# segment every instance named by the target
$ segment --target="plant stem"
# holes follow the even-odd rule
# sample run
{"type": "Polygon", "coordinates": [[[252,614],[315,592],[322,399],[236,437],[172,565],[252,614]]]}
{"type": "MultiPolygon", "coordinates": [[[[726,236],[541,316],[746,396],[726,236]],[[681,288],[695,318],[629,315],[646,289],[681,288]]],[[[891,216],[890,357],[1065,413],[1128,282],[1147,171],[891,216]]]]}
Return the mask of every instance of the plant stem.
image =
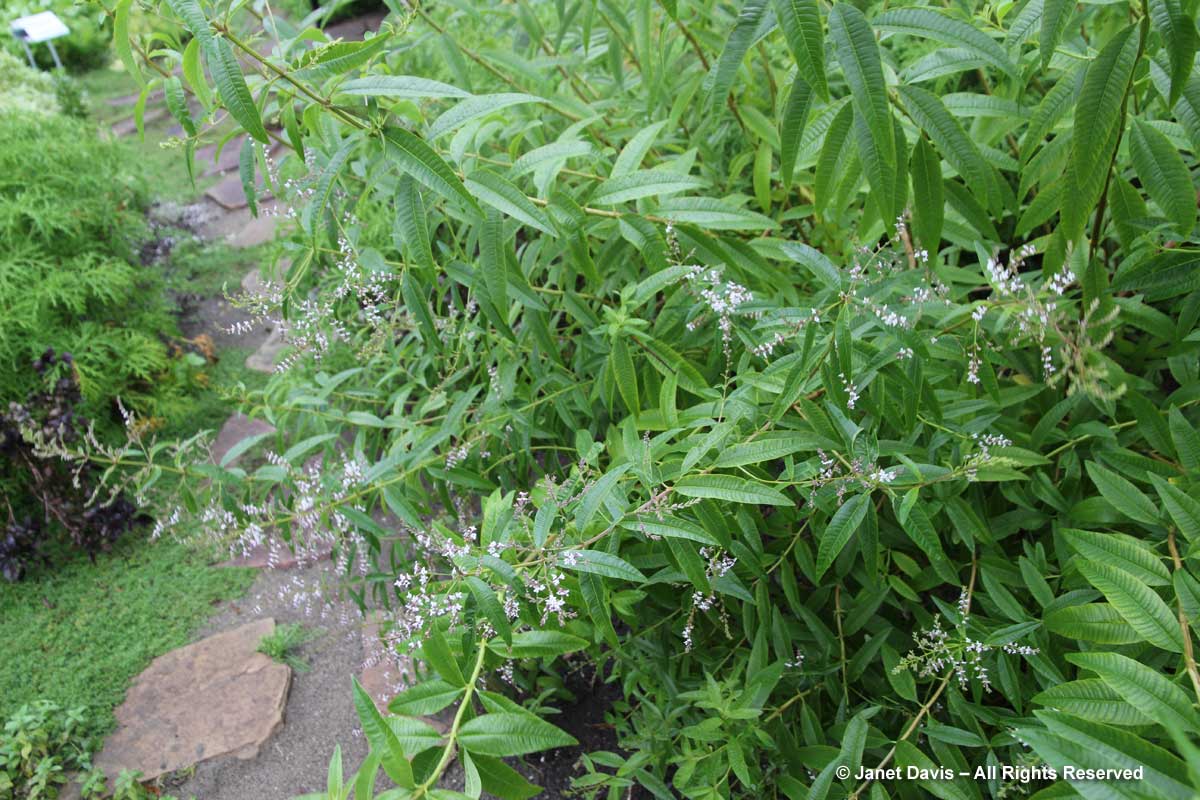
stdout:
{"type": "Polygon", "coordinates": [[[484,637],[480,644],[473,669],[465,688],[465,693],[459,705],[451,727],[447,735],[447,741],[441,757],[438,763],[428,779],[414,790],[410,800],[416,800],[427,795],[429,790],[433,788],[439,778],[452,761],[456,751],[455,742],[466,711],[470,705],[486,656],[488,640],[484,637]]]}

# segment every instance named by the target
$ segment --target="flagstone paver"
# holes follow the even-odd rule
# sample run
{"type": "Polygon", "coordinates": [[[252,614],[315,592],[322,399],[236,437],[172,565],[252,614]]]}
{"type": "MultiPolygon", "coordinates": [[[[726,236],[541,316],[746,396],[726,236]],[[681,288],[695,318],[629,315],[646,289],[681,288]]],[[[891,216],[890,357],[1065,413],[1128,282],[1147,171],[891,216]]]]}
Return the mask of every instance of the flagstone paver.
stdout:
{"type": "Polygon", "coordinates": [[[256,757],[261,746],[282,726],[292,670],[256,651],[260,640],[275,629],[274,619],[262,618],[159,656],[134,682],[123,704],[115,711],[118,727],[94,762],[113,780],[123,770],[140,771],[146,781],[186,768],[204,760],[229,755],[245,760],[256,757]]]}

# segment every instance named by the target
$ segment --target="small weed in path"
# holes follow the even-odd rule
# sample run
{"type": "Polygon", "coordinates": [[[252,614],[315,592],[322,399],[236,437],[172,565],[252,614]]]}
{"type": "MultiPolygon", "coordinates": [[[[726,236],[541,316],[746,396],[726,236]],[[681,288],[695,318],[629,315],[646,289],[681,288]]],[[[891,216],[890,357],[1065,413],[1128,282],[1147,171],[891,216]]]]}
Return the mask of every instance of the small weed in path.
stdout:
{"type": "Polygon", "coordinates": [[[299,624],[278,625],[272,633],[263,637],[256,649],[276,661],[287,665],[300,674],[309,670],[309,664],[295,652],[306,643],[320,637],[325,632],[320,629],[307,629],[299,624]]]}

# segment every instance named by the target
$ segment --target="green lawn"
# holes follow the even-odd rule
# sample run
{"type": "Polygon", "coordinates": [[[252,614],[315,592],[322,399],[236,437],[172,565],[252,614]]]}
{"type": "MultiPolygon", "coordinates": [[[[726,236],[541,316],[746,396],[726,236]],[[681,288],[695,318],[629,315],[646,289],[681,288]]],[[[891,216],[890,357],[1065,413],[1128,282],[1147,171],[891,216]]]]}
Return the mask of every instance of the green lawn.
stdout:
{"type": "Polygon", "coordinates": [[[129,683],[154,657],[188,642],[196,629],[211,613],[214,602],[241,597],[253,580],[253,570],[210,567],[208,558],[179,544],[163,541],[150,543],[141,531],[128,534],[115,549],[91,562],[84,556],[36,573],[17,584],[0,583],[0,639],[5,657],[0,658],[0,720],[25,703],[40,699],[53,700],[67,707],[87,706],[94,734],[103,734],[113,727],[112,711],[122,700],[129,683]]]}

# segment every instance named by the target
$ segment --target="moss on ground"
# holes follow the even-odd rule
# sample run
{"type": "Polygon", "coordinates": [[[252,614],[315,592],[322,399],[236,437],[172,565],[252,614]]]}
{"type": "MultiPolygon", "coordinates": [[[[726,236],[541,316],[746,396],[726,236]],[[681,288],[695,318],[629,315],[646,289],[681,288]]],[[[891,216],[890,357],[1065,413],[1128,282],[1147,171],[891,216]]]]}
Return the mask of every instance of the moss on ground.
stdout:
{"type": "Polygon", "coordinates": [[[38,571],[19,584],[0,584],[0,646],[6,654],[0,660],[0,720],[25,703],[44,698],[68,707],[87,706],[91,734],[104,734],[114,726],[113,710],[123,699],[129,683],[155,657],[188,642],[195,630],[211,615],[214,602],[239,598],[253,581],[253,570],[213,567],[204,555],[175,542],[148,542],[143,532],[128,534],[111,552],[99,555],[94,563],[83,555],[38,571]]]}

